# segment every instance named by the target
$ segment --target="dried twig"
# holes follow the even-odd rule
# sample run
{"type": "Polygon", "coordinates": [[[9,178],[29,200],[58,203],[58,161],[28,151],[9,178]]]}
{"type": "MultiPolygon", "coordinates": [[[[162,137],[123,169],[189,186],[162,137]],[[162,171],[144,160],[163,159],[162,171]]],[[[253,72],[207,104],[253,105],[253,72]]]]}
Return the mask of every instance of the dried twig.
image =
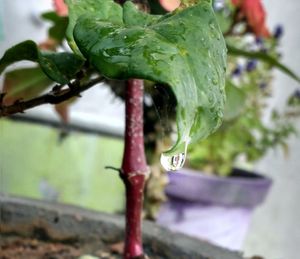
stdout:
{"type": "Polygon", "coordinates": [[[73,97],[80,96],[80,93],[84,92],[98,83],[102,82],[105,78],[100,76],[92,80],[85,84],[81,85],[78,79],[73,82],[68,84],[70,88],[64,89],[61,87],[54,87],[50,92],[38,97],[25,101],[18,101],[11,105],[6,106],[0,105],[0,117],[3,117],[18,113],[23,113],[24,111],[32,108],[38,106],[45,104],[58,104],[63,102],[73,97]]]}

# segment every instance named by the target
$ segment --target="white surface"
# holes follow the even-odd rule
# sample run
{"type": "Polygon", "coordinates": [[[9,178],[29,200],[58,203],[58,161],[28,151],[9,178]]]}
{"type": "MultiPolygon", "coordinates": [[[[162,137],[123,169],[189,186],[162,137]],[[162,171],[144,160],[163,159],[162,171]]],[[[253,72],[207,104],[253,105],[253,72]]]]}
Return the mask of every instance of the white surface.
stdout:
{"type": "Polygon", "coordinates": [[[161,209],[158,220],[158,224],[168,228],[172,231],[176,232],[180,232],[200,239],[209,241],[217,245],[233,250],[240,250],[244,239],[248,229],[251,213],[251,209],[245,208],[230,208],[219,206],[214,206],[208,204],[204,205],[200,203],[187,206],[177,204],[177,210],[175,209],[176,204],[167,202],[161,209]],[[236,227],[238,224],[238,230],[236,227]]]}
{"type": "MultiPolygon", "coordinates": [[[[270,176],[274,179],[274,185],[268,198],[263,206],[257,209],[253,219],[249,234],[244,246],[247,255],[259,254],[263,256],[267,259],[300,259],[300,208],[299,204],[300,190],[300,136],[289,139],[290,153],[287,159],[282,152],[278,150],[269,152],[265,158],[257,164],[256,168],[260,171],[270,176]]],[[[268,15],[268,23],[270,28],[274,28],[275,24],[283,24],[285,32],[282,43],[283,62],[289,65],[299,76],[300,72],[300,54],[299,50],[300,42],[300,1],[296,0],[279,1],[273,0],[265,0],[266,7],[268,15]]],[[[275,93],[271,104],[281,108],[286,97],[297,88],[300,88],[299,84],[276,70],[274,83],[275,93]]],[[[295,122],[300,133],[300,119],[295,122]]]]}

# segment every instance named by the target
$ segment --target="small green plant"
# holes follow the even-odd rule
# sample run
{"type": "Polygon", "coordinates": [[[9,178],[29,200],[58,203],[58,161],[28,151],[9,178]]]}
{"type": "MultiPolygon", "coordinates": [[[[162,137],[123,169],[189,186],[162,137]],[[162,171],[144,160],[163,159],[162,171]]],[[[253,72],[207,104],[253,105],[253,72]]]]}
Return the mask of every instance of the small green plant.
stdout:
{"type": "Polygon", "coordinates": [[[236,5],[237,0],[217,6],[217,15],[222,27],[229,49],[229,53],[227,62],[228,66],[226,77],[226,90],[227,100],[225,108],[223,124],[218,131],[213,134],[207,139],[191,146],[188,166],[211,174],[228,175],[241,158],[247,164],[257,160],[264,156],[269,149],[281,146],[286,153],[288,136],[296,133],[293,123],[294,116],[299,116],[299,108],[296,104],[299,97],[299,90],[286,100],[286,110],[280,113],[274,108],[270,112],[268,127],[264,121],[269,99],[272,95],[272,69],[275,65],[280,69],[299,81],[299,78],[288,69],[279,63],[280,53],[278,49],[283,31],[281,26],[276,27],[272,36],[263,23],[265,19],[255,19],[262,22],[252,29],[247,16],[239,20],[241,12],[244,16],[248,12],[247,8],[252,7],[252,14],[264,16],[265,14],[261,8],[254,8],[259,1],[248,1],[249,5],[242,6],[236,5]]]}

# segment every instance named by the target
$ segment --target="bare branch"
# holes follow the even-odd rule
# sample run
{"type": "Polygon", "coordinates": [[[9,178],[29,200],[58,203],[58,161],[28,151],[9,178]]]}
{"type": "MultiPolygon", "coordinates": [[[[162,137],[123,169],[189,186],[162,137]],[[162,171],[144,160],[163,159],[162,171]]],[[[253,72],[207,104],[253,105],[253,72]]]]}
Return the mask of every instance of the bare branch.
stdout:
{"type": "Polygon", "coordinates": [[[73,97],[80,96],[80,93],[84,92],[98,83],[102,82],[105,78],[100,76],[92,80],[85,84],[81,85],[79,80],[75,80],[74,82],[69,84],[69,89],[64,89],[61,87],[55,87],[48,93],[38,97],[25,101],[18,101],[11,105],[5,106],[1,106],[0,102],[0,118],[3,117],[18,113],[23,113],[24,111],[32,108],[38,106],[45,104],[58,104],[63,102],[73,97]]]}

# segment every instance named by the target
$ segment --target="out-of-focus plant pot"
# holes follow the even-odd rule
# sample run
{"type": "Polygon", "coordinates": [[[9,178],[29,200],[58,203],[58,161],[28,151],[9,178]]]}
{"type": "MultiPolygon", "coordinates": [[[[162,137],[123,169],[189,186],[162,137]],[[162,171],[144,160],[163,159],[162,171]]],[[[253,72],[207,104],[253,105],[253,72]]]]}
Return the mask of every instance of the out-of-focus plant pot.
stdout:
{"type": "Polygon", "coordinates": [[[247,232],[254,209],[264,201],[269,191],[272,184],[272,180],[258,174],[236,169],[235,169],[230,177],[222,177],[206,175],[196,171],[188,169],[182,169],[181,171],[169,173],[170,184],[167,186],[166,191],[168,198],[168,202],[163,205],[158,216],[158,224],[166,227],[174,231],[184,233],[194,237],[204,239],[216,244],[230,249],[237,250],[241,248],[244,238],[247,232]]]}

